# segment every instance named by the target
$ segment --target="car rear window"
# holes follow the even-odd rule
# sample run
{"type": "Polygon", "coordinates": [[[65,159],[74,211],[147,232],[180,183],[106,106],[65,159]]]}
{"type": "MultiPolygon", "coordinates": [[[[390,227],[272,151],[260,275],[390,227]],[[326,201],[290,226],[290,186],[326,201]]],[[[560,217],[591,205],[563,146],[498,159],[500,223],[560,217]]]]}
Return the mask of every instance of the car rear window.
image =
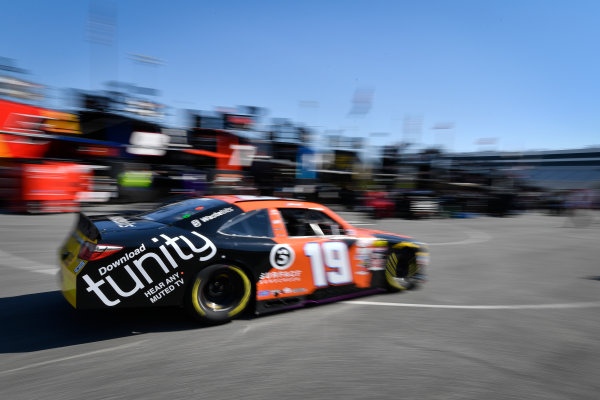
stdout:
{"type": "Polygon", "coordinates": [[[221,233],[231,235],[253,237],[274,237],[269,216],[266,209],[261,209],[259,210],[254,210],[240,215],[225,224],[220,230],[221,233]]]}
{"type": "Polygon", "coordinates": [[[190,199],[166,205],[154,210],[140,215],[140,217],[146,219],[166,224],[171,224],[184,219],[190,218],[198,213],[202,213],[210,209],[221,207],[228,204],[222,200],[207,198],[197,198],[195,199],[190,199]]]}

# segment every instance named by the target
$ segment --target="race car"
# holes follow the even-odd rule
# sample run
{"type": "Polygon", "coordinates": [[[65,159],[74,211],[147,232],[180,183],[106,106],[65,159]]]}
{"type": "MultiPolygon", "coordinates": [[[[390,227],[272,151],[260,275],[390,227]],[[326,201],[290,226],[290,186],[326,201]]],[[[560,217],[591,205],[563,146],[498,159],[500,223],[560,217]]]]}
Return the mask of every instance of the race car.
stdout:
{"type": "Polygon", "coordinates": [[[89,217],[80,213],[76,226],[59,251],[60,279],[63,295],[74,308],[83,309],[158,306],[183,306],[199,321],[212,324],[226,322],[246,312],[258,314],[385,291],[399,291],[412,288],[425,280],[425,270],[429,258],[426,245],[406,236],[354,227],[328,208],[314,202],[266,197],[220,195],[195,198],[169,204],[138,215],[110,215],[89,217]]]}

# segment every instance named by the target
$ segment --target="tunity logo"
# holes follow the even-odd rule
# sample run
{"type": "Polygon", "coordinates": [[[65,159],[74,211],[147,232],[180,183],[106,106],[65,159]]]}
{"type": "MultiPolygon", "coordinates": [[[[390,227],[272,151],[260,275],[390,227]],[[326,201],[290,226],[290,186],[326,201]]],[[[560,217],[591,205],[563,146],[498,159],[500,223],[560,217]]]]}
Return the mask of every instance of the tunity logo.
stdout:
{"type": "Polygon", "coordinates": [[[132,259],[146,250],[145,244],[141,243],[140,247],[131,252],[127,253],[120,258],[114,261],[113,263],[109,264],[105,267],[101,267],[99,270],[100,275],[102,276],[123,264],[125,264],[128,260],[132,259]]]}
{"type": "MultiPolygon", "coordinates": [[[[154,282],[147,270],[148,266],[154,267],[159,266],[165,274],[171,274],[169,267],[175,270],[179,266],[178,261],[182,260],[187,261],[199,254],[198,261],[203,262],[213,258],[217,251],[216,246],[206,237],[194,231],[190,232],[197,237],[195,244],[187,237],[183,235],[171,237],[161,233],[160,238],[164,241],[158,248],[161,252],[147,252],[140,257],[132,261],[137,273],[131,268],[129,264],[125,264],[123,268],[129,276],[134,286],[129,290],[123,290],[124,282],[117,283],[110,275],[95,282],[87,273],[82,278],[88,286],[86,289],[89,293],[94,292],[103,303],[108,306],[114,306],[120,303],[122,298],[130,297],[149,284],[154,282]],[[101,288],[107,282],[117,294],[119,298],[113,300],[108,298],[101,288]],[[187,248],[180,246],[178,240],[186,244],[187,248]]],[[[153,237],[152,242],[156,243],[160,242],[159,238],[153,237]]],[[[103,266],[100,270],[104,269],[108,269],[103,266]]]]}

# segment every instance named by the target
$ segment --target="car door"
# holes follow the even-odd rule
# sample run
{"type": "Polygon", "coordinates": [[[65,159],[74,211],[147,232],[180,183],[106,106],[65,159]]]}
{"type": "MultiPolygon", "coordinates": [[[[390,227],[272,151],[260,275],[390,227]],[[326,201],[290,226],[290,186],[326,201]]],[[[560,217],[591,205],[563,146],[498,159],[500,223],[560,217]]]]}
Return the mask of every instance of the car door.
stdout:
{"type": "Polygon", "coordinates": [[[261,274],[257,286],[257,295],[259,300],[296,296],[307,296],[319,291],[320,297],[328,297],[340,292],[340,288],[353,291],[371,287],[372,272],[369,268],[375,238],[351,235],[337,222],[322,211],[302,208],[277,208],[269,211],[275,233],[275,245],[271,251],[269,261],[272,268],[269,272],[261,274]]]}

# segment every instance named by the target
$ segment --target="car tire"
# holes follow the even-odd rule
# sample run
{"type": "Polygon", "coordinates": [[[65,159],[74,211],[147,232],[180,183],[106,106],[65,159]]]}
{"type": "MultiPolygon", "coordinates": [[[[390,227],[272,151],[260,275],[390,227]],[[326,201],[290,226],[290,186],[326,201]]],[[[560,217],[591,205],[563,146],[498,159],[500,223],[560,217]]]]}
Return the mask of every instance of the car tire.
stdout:
{"type": "Polygon", "coordinates": [[[412,243],[403,242],[393,246],[386,260],[385,277],[388,290],[392,292],[397,292],[414,288],[415,284],[411,278],[418,272],[418,267],[416,255],[416,250],[418,246],[412,243]]]}
{"type": "Polygon", "coordinates": [[[238,266],[217,264],[205,268],[198,272],[191,284],[188,292],[186,305],[189,311],[194,318],[204,323],[213,324],[225,323],[242,314],[250,304],[252,291],[252,283],[245,271],[238,266]]]}

